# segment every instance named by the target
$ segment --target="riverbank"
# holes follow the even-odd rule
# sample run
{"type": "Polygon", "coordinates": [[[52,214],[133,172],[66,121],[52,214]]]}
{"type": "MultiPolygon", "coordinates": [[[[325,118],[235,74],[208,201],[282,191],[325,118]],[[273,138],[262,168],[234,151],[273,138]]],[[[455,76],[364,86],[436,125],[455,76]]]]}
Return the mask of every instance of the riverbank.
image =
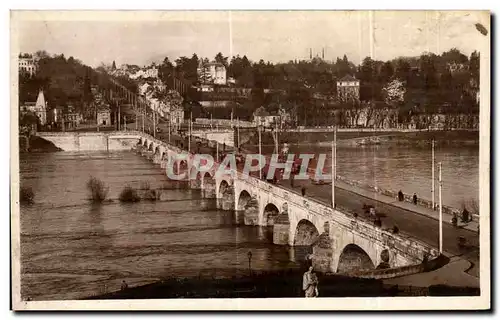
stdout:
{"type": "MultiPolygon", "coordinates": [[[[262,272],[251,276],[237,277],[225,279],[203,278],[171,278],[155,283],[104,294],[87,298],[84,300],[119,299],[153,299],[176,298],[270,298],[303,297],[302,284],[303,270],[285,270],[276,272],[262,272]]],[[[319,284],[319,297],[382,297],[405,296],[472,296],[481,294],[478,288],[464,287],[455,287],[443,285],[432,285],[428,287],[421,287],[386,284],[381,280],[353,278],[339,275],[328,275],[318,274],[319,284]]]]}
{"type": "Polygon", "coordinates": [[[29,139],[29,145],[28,143],[29,148],[30,149],[26,150],[26,147],[20,148],[21,153],[22,152],[52,152],[61,151],[63,150],[57,147],[51,142],[41,138],[37,136],[31,136],[29,139]]]}
{"type": "MultiPolygon", "coordinates": [[[[337,132],[337,138],[339,145],[363,146],[364,145],[385,145],[394,146],[429,147],[433,139],[436,147],[453,146],[479,146],[479,131],[459,130],[453,130],[451,131],[423,131],[417,132],[379,131],[337,132]]],[[[331,143],[333,139],[333,132],[285,132],[279,133],[279,142],[299,145],[316,144],[320,146],[331,143]]],[[[261,134],[262,144],[274,144],[273,132],[268,131],[261,134]]],[[[259,145],[258,134],[253,134],[244,145],[259,145]]]]}

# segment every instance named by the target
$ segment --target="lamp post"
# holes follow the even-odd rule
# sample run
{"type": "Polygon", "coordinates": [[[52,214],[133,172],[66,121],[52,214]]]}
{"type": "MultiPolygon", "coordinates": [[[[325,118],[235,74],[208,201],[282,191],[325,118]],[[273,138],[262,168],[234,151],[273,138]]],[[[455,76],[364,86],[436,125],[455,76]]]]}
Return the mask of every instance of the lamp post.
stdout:
{"type": "Polygon", "coordinates": [[[432,141],[432,185],[431,189],[432,197],[432,210],[434,210],[436,209],[436,205],[435,200],[434,202],[435,196],[434,195],[436,191],[434,190],[436,182],[435,183],[434,170],[434,138],[432,141]]]}
{"type": "MultiPolygon", "coordinates": [[[[262,155],[262,151],[261,136],[261,124],[259,120],[258,128],[258,132],[259,146],[259,155],[262,155]]],[[[262,179],[262,169],[260,169],[259,172],[259,177],[261,181],[262,179]]]]}
{"type": "Polygon", "coordinates": [[[249,250],[247,254],[248,257],[249,271],[250,276],[252,272],[251,267],[252,252],[250,251],[249,250]]]}
{"type": "Polygon", "coordinates": [[[443,224],[442,218],[443,220],[442,213],[442,163],[440,162],[438,163],[439,171],[439,252],[442,253],[443,237],[442,222],[443,224]]]}

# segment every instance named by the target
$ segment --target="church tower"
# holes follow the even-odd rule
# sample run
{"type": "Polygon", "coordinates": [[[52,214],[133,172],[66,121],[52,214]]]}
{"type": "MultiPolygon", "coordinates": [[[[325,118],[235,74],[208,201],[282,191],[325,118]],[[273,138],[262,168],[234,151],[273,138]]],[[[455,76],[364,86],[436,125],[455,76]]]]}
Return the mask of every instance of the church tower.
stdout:
{"type": "Polygon", "coordinates": [[[41,125],[45,125],[47,121],[47,104],[45,100],[44,94],[42,89],[40,89],[35,105],[35,110],[34,110],[37,116],[39,117],[41,125]]]}

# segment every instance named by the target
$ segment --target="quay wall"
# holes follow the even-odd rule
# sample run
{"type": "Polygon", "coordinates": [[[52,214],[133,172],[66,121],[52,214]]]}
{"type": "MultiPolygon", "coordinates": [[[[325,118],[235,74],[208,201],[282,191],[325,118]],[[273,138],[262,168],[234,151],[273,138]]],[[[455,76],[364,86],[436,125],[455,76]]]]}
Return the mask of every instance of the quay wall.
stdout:
{"type": "Polygon", "coordinates": [[[138,137],[136,133],[132,133],[122,132],[118,133],[96,132],[38,132],[37,136],[43,139],[51,142],[57,147],[64,151],[115,151],[130,150],[133,145],[137,143],[138,137]]]}

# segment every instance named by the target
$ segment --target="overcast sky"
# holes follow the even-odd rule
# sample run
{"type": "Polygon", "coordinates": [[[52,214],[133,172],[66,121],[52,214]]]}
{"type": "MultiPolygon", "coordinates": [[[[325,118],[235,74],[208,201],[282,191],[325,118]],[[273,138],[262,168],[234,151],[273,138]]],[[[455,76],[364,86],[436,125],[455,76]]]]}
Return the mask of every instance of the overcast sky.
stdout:
{"type": "Polygon", "coordinates": [[[316,56],[325,48],[325,59],[331,60],[346,54],[350,60],[356,63],[370,55],[376,59],[385,60],[400,56],[418,55],[425,51],[440,52],[455,47],[467,54],[480,49],[480,41],[485,38],[476,30],[475,23],[483,23],[489,30],[488,15],[481,12],[462,12],[374,11],[371,16],[368,11],[279,11],[236,11],[230,12],[215,11],[207,12],[159,12],[96,12],[78,13],[74,12],[25,14],[19,19],[13,19],[13,30],[17,30],[19,52],[33,52],[44,49],[50,53],[64,53],[66,57],[73,56],[92,66],[98,66],[101,62],[110,63],[115,60],[118,66],[123,63],[144,65],[152,61],[161,61],[167,55],[172,61],[182,55],[190,56],[196,52],[199,56],[212,58],[220,51],[227,56],[241,54],[255,61],[261,60],[279,62],[295,59],[308,59],[310,47],[316,56]],[[374,36],[370,42],[372,27],[374,36]]]}

